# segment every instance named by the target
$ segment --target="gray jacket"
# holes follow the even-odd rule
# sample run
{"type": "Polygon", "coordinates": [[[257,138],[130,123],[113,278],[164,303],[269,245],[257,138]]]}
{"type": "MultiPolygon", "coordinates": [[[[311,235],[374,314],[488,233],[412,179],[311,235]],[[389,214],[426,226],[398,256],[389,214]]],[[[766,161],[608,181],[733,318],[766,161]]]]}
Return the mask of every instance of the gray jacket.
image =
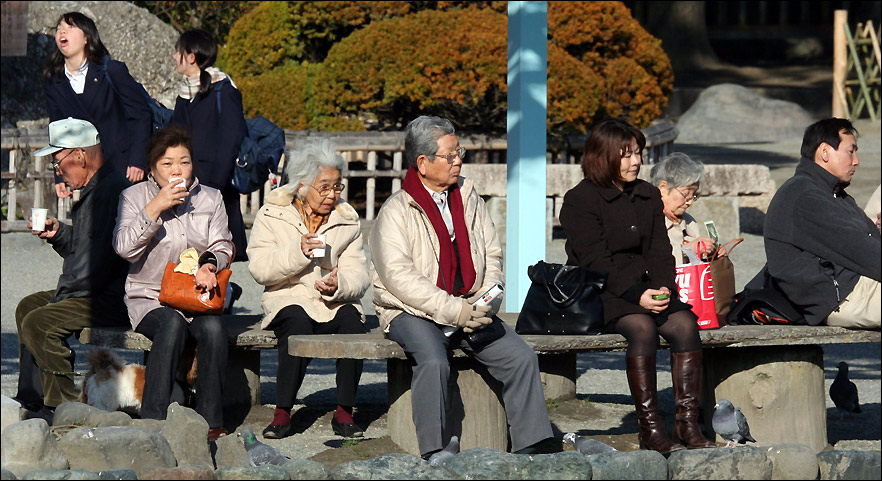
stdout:
{"type": "Polygon", "coordinates": [[[178,263],[180,254],[188,248],[193,247],[201,254],[208,250],[216,254],[218,270],[229,266],[233,251],[227,216],[220,191],[210,187],[199,185],[198,179],[194,179],[189,189],[190,194],[181,205],[163,211],[155,222],[146,214],[145,205],[159,193],[159,188],[152,178],[124,190],[120,197],[119,208],[113,238],[113,247],[119,256],[131,263],[125,286],[125,301],[134,330],[147,313],[162,306],[158,300],[162,279],[167,262],[178,263]]]}

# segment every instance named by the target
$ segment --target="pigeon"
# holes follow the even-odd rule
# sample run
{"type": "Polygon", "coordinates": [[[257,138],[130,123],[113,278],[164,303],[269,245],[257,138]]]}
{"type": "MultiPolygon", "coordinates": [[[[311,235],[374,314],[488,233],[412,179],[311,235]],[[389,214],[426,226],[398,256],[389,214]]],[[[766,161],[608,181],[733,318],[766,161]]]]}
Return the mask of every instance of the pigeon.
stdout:
{"type": "Polygon", "coordinates": [[[449,443],[441,450],[431,455],[428,460],[428,463],[433,466],[440,467],[444,465],[460,451],[460,446],[458,436],[451,436],[449,443]]]}
{"type": "Polygon", "coordinates": [[[740,408],[735,408],[730,401],[721,398],[714,407],[715,411],[712,420],[712,426],[715,432],[727,441],[726,448],[735,447],[738,443],[753,442],[757,441],[750,435],[749,428],[746,418],[740,410],[740,408]]]}
{"type": "Polygon", "coordinates": [[[847,363],[843,361],[838,364],[838,373],[829,390],[830,398],[838,409],[840,413],[840,420],[847,413],[861,413],[858,397],[857,387],[848,377],[848,367],[847,363]]]}
{"type": "Polygon", "coordinates": [[[252,466],[271,465],[276,465],[281,466],[291,459],[275,448],[258,441],[254,433],[249,428],[243,428],[238,435],[244,439],[245,448],[252,466]]]}
{"type": "Polygon", "coordinates": [[[611,446],[596,440],[586,437],[579,436],[574,433],[566,433],[563,438],[563,442],[573,445],[576,451],[577,451],[584,455],[589,455],[610,452],[616,452],[617,450],[611,446]]]}

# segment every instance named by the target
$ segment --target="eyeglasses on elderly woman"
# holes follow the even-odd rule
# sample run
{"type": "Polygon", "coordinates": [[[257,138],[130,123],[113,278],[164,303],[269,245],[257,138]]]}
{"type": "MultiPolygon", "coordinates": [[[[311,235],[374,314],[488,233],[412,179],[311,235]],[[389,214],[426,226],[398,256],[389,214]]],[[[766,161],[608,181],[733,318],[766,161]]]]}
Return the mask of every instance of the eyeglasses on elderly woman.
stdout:
{"type": "Polygon", "coordinates": [[[341,183],[336,183],[331,185],[327,184],[323,184],[318,187],[311,185],[309,186],[316,190],[320,196],[327,197],[329,194],[340,195],[345,188],[345,185],[341,183]]]}

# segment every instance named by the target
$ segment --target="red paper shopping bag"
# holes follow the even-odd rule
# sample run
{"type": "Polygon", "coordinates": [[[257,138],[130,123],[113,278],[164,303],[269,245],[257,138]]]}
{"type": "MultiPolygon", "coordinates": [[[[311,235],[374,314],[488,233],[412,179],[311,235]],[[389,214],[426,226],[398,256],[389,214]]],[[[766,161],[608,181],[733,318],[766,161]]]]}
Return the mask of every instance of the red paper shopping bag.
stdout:
{"type": "Polygon", "coordinates": [[[680,300],[685,303],[692,305],[692,310],[698,317],[697,321],[700,329],[714,329],[719,327],[714,298],[714,289],[710,263],[702,263],[676,266],[676,283],[678,288],[680,300]]]}

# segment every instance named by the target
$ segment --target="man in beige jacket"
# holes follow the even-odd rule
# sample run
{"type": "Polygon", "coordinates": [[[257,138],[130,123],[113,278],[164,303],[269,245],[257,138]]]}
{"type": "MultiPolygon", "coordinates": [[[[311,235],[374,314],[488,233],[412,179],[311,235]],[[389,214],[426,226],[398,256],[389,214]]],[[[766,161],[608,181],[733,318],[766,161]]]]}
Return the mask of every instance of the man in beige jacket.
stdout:
{"type": "Polygon", "coordinates": [[[371,231],[369,243],[373,266],[374,303],[386,336],[399,343],[415,362],[411,387],[414,424],[422,457],[428,459],[443,448],[451,433],[445,433],[445,406],[449,373],[448,351],[453,348],[461,348],[487,367],[489,372],[503,384],[503,401],[510,426],[512,451],[518,453],[532,453],[560,451],[560,443],[554,440],[540,380],[537,357],[531,348],[505,323],[494,317],[502,301],[501,296],[489,305],[475,306],[475,301],[491,287],[504,282],[501,246],[487,208],[470,181],[459,176],[466,150],[460,146],[451,121],[437,117],[421,116],[410,123],[406,128],[405,157],[410,165],[401,190],[392,194],[382,207],[371,231]]]}

